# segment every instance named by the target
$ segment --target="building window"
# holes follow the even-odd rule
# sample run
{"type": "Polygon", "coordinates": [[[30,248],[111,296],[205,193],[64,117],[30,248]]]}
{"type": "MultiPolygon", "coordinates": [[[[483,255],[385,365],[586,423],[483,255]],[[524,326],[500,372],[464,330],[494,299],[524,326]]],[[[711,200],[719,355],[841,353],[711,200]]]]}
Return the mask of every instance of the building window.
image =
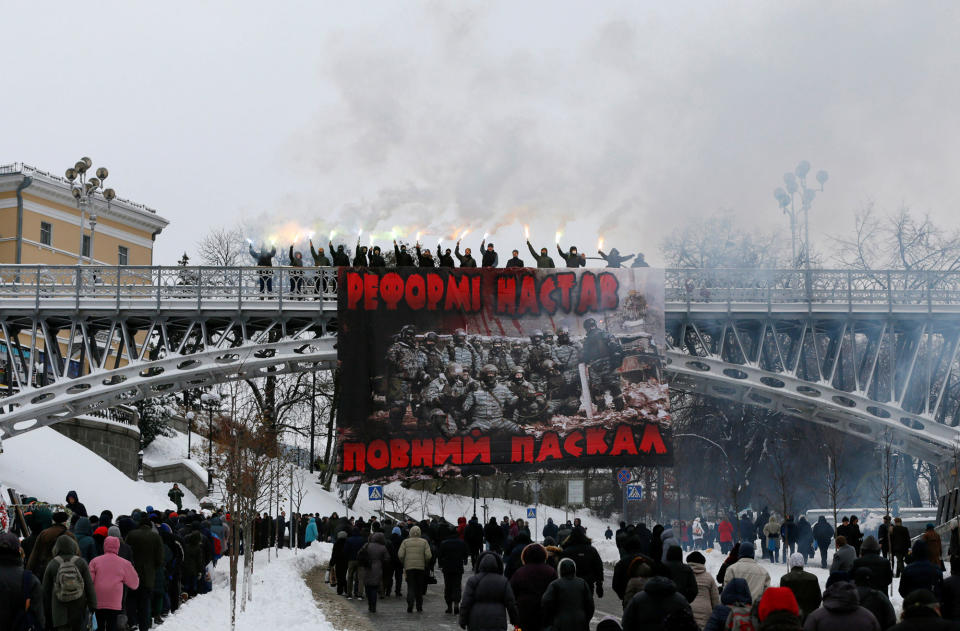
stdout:
{"type": "Polygon", "coordinates": [[[40,241],[43,245],[52,246],[52,224],[45,222],[41,222],[40,235],[40,241]]]}
{"type": "Polygon", "coordinates": [[[125,246],[118,246],[118,265],[124,266],[128,264],[128,248],[125,246]]]}
{"type": "Polygon", "coordinates": [[[90,257],[90,247],[91,243],[89,235],[83,235],[82,240],[82,249],[81,256],[86,257],[90,257]]]}

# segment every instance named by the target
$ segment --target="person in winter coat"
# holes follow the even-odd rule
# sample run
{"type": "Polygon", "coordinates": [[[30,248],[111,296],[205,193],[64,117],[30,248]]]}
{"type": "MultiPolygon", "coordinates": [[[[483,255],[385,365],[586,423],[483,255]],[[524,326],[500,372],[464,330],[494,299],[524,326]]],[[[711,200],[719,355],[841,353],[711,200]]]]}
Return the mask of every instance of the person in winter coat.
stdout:
{"type": "Polygon", "coordinates": [[[89,518],[85,517],[81,517],[77,522],[73,530],[81,555],[88,563],[94,559],[98,554],[96,544],[93,538],[93,530],[89,518]]]}
{"type": "Polygon", "coordinates": [[[360,598],[360,582],[358,556],[359,551],[365,544],[367,539],[358,527],[354,527],[346,541],[345,550],[347,558],[347,597],[360,598]]]}
{"type": "Polygon", "coordinates": [[[134,600],[139,631],[147,631],[150,627],[152,618],[151,609],[152,594],[155,584],[157,568],[163,567],[164,561],[163,545],[159,534],[154,530],[148,517],[143,516],[139,527],[130,532],[126,538],[126,543],[130,546],[133,556],[133,563],[139,578],[139,586],[131,595],[134,600]]]}
{"type": "Polygon", "coordinates": [[[885,630],[897,623],[893,607],[885,593],[876,589],[871,586],[872,570],[868,567],[861,567],[854,570],[853,576],[860,606],[871,612],[877,620],[881,629],[885,630]]]}
{"type": "Polygon", "coordinates": [[[199,591],[201,576],[205,568],[204,557],[204,546],[203,537],[199,529],[193,527],[184,538],[183,548],[184,556],[183,563],[181,567],[181,576],[184,592],[191,596],[196,596],[199,591]]]}
{"type": "Polygon", "coordinates": [[[467,247],[462,255],[460,252],[460,242],[458,241],[455,247],[454,253],[457,259],[459,260],[461,268],[477,268],[476,260],[472,257],[471,248],[467,247]]]}
{"type": "Polygon", "coordinates": [[[704,631],[723,631],[726,627],[726,622],[733,608],[749,611],[753,602],[749,586],[743,578],[733,578],[726,583],[720,595],[720,604],[715,607],[704,627],[704,631]]]}
{"type": "MultiPolygon", "coordinates": [[[[398,557],[403,566],[405,572],[407,585],[407,612],[412,612],[415,603],[418,612],[422,611],[423,603],[423,597],[426,587],[426,570],[433,555],[428,541],[421,537],[421,529],[418,525],[410,528],[409,535],[401,544],[398,550],[398,557]]],[[[496,558],[499,564],[499,557],[496,558]]],[[[499,571],[502,572],[502,566],[499,571]]]]}
{"type": "Polygon", "coordinates": [[[675,536],[673,527],[666,527],[661,534],[662,552],[659,558],[664,563],[667,559],[667,553],[670,547],[676,546],[679,547],[681,546],[680,540],[675,536]]]}
{"type": "Polygon", "coordinates": [[[739,523],[739,540],[742,541],[754,542],[756,537],[754,523],[745,512],[741,517],[739,523]]]}
{"type": "Polygon", "coordinates": [[[27,564],[27,569],[31,571],[37,578],[42,580],[46,567],[54,555],[53,551],[57,540],[63,534],[75,539],[75,535],[68,531],[65,524],[68,518],[67,514],[61,510],[52,514],[53,524],[41,531],[34,541],[32,547],[27,564]]]}
{"type": "Polygon", "coordinates": [[[350,595],[346,579],[348,563],[346,553],[346,546],[347,532],[342,530],[337,533],[335,541],[332,548],[330,563],[333,568],[333,575],[337,590],[337,595],[350,595]]]}
{"type": "Polygon", "coordinates": [[[856,574],[857,569],[865,567],[871,569],[871,581],[869,586],[879,591],[886,593],[893,579],[893,575],[889,560],[881,556],[881,547],[876,538],[871,535],[866,537],[861,546],[862,557],[854,560],[852,573],[856,574]]]}
{"type": "Polygon", "coordinates": [[[808,616],[804,624],[804,631],[880,631],[880,626],[875,616],[868,610],[860,606],[856,588],[852,583],[845,581],[840,581],[828,586],[824,593],[822,606],[808,616]]]}
{"type": "Polygon", "coordinates": [[[706,559],[700,552],[696,551],[689,554],[686,560],[694,575],[697,587],[697,595],[691,603],[692,615],[701,629],[706,623],[715,607],[720,604],[719,592],[717,584],[713,577],[707,572],[705,567],[706,559]]]}
{"type": "Polygon", "coordinates": [[[369,540],[360,551],[359,556],[367,558],[363,579],[369,612],[376,612],[377,599],[384,574],[384,569],[389,567],[390,561],[390,554],[386,546],[386,541],[382,532],[376,532],[371,535],[369,540]]]}
{"type": "Polygon", "coordinates": [[[656,574],[655,569],[655,563],[652,559],[639,555],[631,561],[628,570],[628,579],[625,585],[621,600],[624,611],[634,596],[642,592],[648,580],[656,574]]]}
{"type": "Polygon", "coordinates": [[[779,547],[781,531],[781,526],[775,516],[771,515],[763,529],[763,533],[764,557],[774,563],[779,562],[779,547]]]}
{"type": "Polygon", "coordinates": [[[575,528],[563,544],[563,558],[570,558],[575,562],[578,576],[585,581],[591,590],[595,590],[599,598],[603,597],[604,566],[601,558],[582,528],[575,528]]]}
{"type": "Polygon", "coordinates": [[[522,566],[522,553],[526,546],[532,543],[530,536],[525,532],[518,530],[517,534],[511,538],[510,551],[509,555],[505,557],[505,566],[504,575],[509,579],[515,571],[522,566]]]}
{"type": "Polygon", "coordinates": [[[76,491],[72,490],[67,493],[65,501],[67,507],[71,513],[84,517],[88,517],[87,509],[84,504],[80,502],[76,491]]]}
{"type": "Polygon", "coordinates": [[[516,626],[518,622],[518,612],[515,597],[507,579],[502,576],[503,564],[498,554],[489,551],[482,554],[478,563],[478,572],[468,579],[463,592],[458,620],[459,626],[470,631],[506,631],[508,622],[516,626]]]}
{"type": "Polygon", "coordinates": [[[741,543],[737,542],[733,546],[719,568],[716,578],[718,585],[722,586],[725,585],[726,579],[726,572],[729,567],[739,559],[739,552],[741,543]]]}
{"type": "Polygon", "coordinates": [[[928,559],[935,565],[943,569],[942,554],[942,545],[940,535],[936,532],[933,523],[928,523],[923,534],[921,535],[920,539],[926,542],[927,546],[928,559]]]}
{"type": "Polygon", "coordinates": [[[834,536],[834,530],[826,520],[824,516],[820,516],[813,528],[813,537],[819,550],[821,559],[821,568],[827,569],[827,555],[830,544],[834,536]]]}
{"type": "Polygon", "coordinates": [[[304,539],[305,543],[309,546],[312,542],[318,540],[319,536],[316,518],[311,517],[305,531],[304,539]]]}
{"type": "Polygon", "coordinates": [[[928,590],[918,588],[903,600],[902,622],[892,627],[888,631],[955,631],[960,628],[960,624],[941,618],[940,604],[936,596],[928,590]]]}
{"type": "Polygon", "coordinates": [[[53,558],[47,565],[43,574],[44,615],[49,627],[57,630],[64,629],[79,631],[85,627],[88,609],[91,613],[97,609],[97,596],[88,565],[79,555],[79,549],[76,542],[72,537],[62,536],[56,540],[53,550],[53,558]],[[79,572],[83,585],[83,595],[74,601],[62,602],[56,595],[56,579],[62,565],[70,563],[74,565],[79,572]]]}
{"type": "Polygon", "coordinates": [[[676,587],[670,579],[658,576],[654,576],[648,580],[642,592],[633,597],[624,612],[622,620],[623,631],[652,631],[665,629],[664,620],[669,616],[680,611],[691,612],[690,604],[681,594],[677,592],[676,587]]]}
{"type": "Polygon", "coordinates": [[[798,519],[796,535],[797,539],[798,551],[804,555],[805,561],[813,556],[813,530],[810,524],[803,515],[798,519]]]}
{"type": "Polygon", "coordinates": [[[902,519],[899,516],[894,519],[894,524],[890,531],[890,544],[891,554],[896,558],[896,566],[895,577],[900,577],[904,567],[904,560],[911,547],[911,539],[909,531],[902,523],[902,519]]]}
{"type": "Polygon", "coordinates": [[[552,518],[548,518],[547,522],[542,530],[542,536],[545,538],[550,537],[556,540],[559,532],[559,527],[554,523],[552,518]]]}
{"type": "Polygon", "coordinates": [[[477,516],[473,515],[469,521],[464,531],[464,541],[467,546],[470,558],[472,568],[476,571],[476,567],[479,560],[480,552],[483,546],[484,534],[483,526],[479,522],[477,516]]]}
{"type": "Polygon", "coordinates": [[[510,268],[521,268],[525,266],[524,261],[518,257],[520,251],[516,250],[512,250],[512,256],[507,262],[505,267],[510,268]]]}
{"type": "Polygon", "coordinates": [[[717,524],[717,535],[722,554],[728,554],[733,545],[734,537],[734,528],[732,524],[728,519],[725,518],[717,524]]]}
{"type": "Polygon", "coordinates": [[[506,537],[503,530],[496,521],[496,518],[491,517],[490,522],[484,527],[484,537],[488,545],[488,549],[499,554],[502,552],[506,537]]]}
{"type": "Polygon", "coordinates": [[[848,573],[852,572],[854,562],[857,557],[856,550],[849,544],[844,536],[841,535],[836,538],[836,548],[833,560],[830,568],[831,572],[844,572],[848,573]]]}
{"type": "Polygon", "coordinates": [[[797,524],[792,515],[787,515],[780,527],[780,534],[782,539],[783,555],[783,560],[785,564],[788,562],[788,548],[789,554],[793,554],[796,550],[797,546],[798,530],[797,524]]]}
{"type": "Polygon", "coordinates": [[[934,593],[938,599],[941,598],[943,581],[941,569],[929,561],[926,541],[919,539],[913,543],[910,563],[906,566],[901,574],[898,593],[905,598],[914,591],[918,589],[926,589],[934,593]]]}
{"type": "Polygon", "coordinates": [[[441,535],[442,539],[438,547],[437,558],[444,580],[444,596],[446,604],[446,613],[459,613],[459,603],[462,596],[462,578],[469,554],[469,550],[466,544],[458,535],[456,530],[450,529],[445,529],[441,535]]]}
{"type": "Polygon", "coordinates": [[[752,601],[758,601],[763,592],[771,583],[770,575],[757,562],[754,558],[755,553],[752,542],[741,543],[738,561],[727,568],[725,579],[743,578],[750,588],[752,601]]]}
{"type": "Polygon", "coordinates": [[[28,611],[41,629],[45,628],[44,603],[44,596],[40,580],[30,572],[22,567],[23,553],[18,537],[11,533],[2,533],[0,537],[0,629],[13,629],[15,621],[23,612],[28,611]]]}
{"type": "Polygon", "coordinates": [[[944,619],[958,621],[960,621],[960,556],[955,554],[950,558],[951,575],[943,581],[942,591],[941,595],[942,607],[941,613],[944,619]]]}
{"type": "Polygon", "coordinates": [[[623,263],[631,259],[636,255],[633,254],[622,256],[617,248],[612,248],[608,254],[598,249],[598,253],[602,259],[606,261],[608,268],[621,268],[623,263]]]}
{"type": "Polygon", "coordinates": [[[799,607],[792,591],[785,588],[772,587],[764,592],[757,609],[757,616],[760,623],[757,631],[797,631],[802,630],[799,613],[799,607]]]}
{"type": "Polygon", "coordinates": [[[855,548],[858,558],[860,555],[860,551],[862,543],[863,537],[859,524],[859,518],[854,514],[850,519],[847,532],[848,532],[847,539],[848,543],[855,548]]]}
{"type": "Polygon", "coordinates": [[[559,577],[554,568],[546,564],[546,550],[540,544],[532,543],[525,547],[521,556],[523,566],[516,571],[510,579],[510,584],[516,600],[518,612],[518,626],[525,631],[542,631],[544,616],[542,606],[542,598],[551,583],[559,577]]]}
{"type": "Polygon", "coordinates": [[[136,590],[139,585],[139,578],[132,563],[118,556],[120,541],[117,537],[108,536],[104,542],[104,554],[94,559],[89,565],[90,574],[95,588],[97,600],[97,617],[98,629],[104,631],[114,631],[118,630],[117,617],[123,609],[124,586],[131,590],[136,590]]]}
{"type": "Polygon", "coordinates": [[[543,268],[551,269],[556,267],[553,260],[549,255],[548,248],[541,248],[539,254],[537,252],[528,239],[526,243],[530,252],[537,264],[537,268],[545,269],[543,268]]]}
{"type": "Polygon", "coordinates": [[[651,533],[649,549],[649,556],[655,560],[662,560],[663,553],[662,540],[664,528],[661,524],[656,524],[651,533]]]}
{"type": "Polygon", "coordinates": [[[687,602],[692,602],[696,599],[698,591],[698,584],[692,568],[682,562],[682,550],[677,546],[671,546],[667,552],[667,559],[664,565],[668,571],[669,577],[677,587],[677,591],[687,599],[687,602]]]}
{"type": "Polygon", "coordinates": [[[585,255],[579,253],[576,246],[571,246],[567,252],[564,252],[558,242],[557,249],[560,256],[565,262],[567,268],[571,268],[586,267],[586,259],[585,255]]]}
{"type": "Polygon", "coordinates": [[[543,624],[553,631],[587,631],[595,609],[591,588],[587,582],[577,576],[577,565],[572,559],[566,558],[559,562],[559,577],[549,584],[541,600],[541,609],[544,615],[543,624]]]}
{"type": "Polygon", "coordinates": [[[799,552],[791,555],[788,561],[789,571],[780,578],[780,587],[790,589],[798,603],[801,620],[805,621],[806,617],[820,606],[822,601],[822,596],[817,576],[804,570],[804,556],[799,552]]]}

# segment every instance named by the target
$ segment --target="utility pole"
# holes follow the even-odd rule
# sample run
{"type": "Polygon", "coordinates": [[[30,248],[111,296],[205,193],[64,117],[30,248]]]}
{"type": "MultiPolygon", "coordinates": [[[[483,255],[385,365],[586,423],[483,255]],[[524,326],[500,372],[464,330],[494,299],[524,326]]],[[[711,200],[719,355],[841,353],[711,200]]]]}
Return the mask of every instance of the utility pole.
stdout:
{"type": "Polygon", "coordinates": [[[309,453],[310,457],[309,469],[310,473],[314,473],[315,450],[315,432],[316,410],[316,372],[315,368],[312,374],[311,397],[310,443],[310,449],[309,453]]]}

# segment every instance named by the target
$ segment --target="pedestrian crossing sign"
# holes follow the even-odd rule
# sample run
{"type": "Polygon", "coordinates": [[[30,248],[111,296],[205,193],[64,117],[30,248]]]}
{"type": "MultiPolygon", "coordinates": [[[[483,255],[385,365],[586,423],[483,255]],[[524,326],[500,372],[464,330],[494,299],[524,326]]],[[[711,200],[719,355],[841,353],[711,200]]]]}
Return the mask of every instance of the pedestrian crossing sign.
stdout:
{"type": "Polygon", "coordinates": [[[368,485],[368,501],[379,501],[383,500],[383,490],[382,485],[368,485]]]}
{"type": "Polygon", "coordinates": [[[536,519],[536,508],[527,508],[526,515],[528,520],[529,519],[536,519]]]}
{"type": "Polygon", "coordinates": [[[626,485],[626,497],[627,501],[638,501],[642,500],[642,485],[636,484],[626,485]]]}

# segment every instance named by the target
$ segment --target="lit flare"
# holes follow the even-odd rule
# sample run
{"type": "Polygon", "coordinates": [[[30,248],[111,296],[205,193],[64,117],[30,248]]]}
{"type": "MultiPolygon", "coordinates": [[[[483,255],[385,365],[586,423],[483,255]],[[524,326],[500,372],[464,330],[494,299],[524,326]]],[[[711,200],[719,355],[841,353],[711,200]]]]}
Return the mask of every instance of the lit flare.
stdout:
{"type": "Polygon", "coordinates": [[[601,235],[598,240],[597,249],[598,251],[603,249],[604,239],[601,235]]]}

